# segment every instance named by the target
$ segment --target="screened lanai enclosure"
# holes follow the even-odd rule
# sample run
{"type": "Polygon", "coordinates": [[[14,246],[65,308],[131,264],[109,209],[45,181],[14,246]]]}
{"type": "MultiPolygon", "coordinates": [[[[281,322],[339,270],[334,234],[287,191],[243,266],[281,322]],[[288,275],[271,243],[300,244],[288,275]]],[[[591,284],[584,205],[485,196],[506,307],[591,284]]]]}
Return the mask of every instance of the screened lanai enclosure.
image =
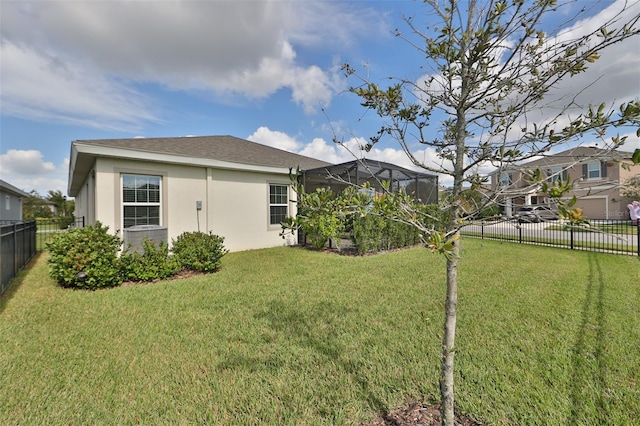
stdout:
{"type": "Polygon", "coordinates": [[[381,182],[389,182],[389,191],[403,190],[408,194],[415,196],[416,201],[426,204],[438,203],[438,176],[414,171],[388,163],[366,159],[362,159],[345,163],[307,170],[302,172],[301,181],[307,193],[314,192],[317,188],[328,187],[335,193],[341,193],[346,187],[355,185],[360,187],[367,182],[372,189],[379,193],[384,193],[381,182]]]}

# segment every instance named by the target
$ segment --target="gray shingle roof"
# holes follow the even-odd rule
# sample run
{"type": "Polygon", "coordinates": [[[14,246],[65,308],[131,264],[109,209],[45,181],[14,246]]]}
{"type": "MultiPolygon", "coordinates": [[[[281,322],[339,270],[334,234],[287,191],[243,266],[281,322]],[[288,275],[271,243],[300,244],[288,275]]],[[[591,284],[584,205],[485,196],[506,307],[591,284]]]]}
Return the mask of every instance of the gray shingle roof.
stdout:
{"type": "Polygon", "coordinates": [[[571,163],[576,161],[592,159],[593,158],[605,160],[609,160],[613,158],[618,159],[624,159],[631,158],[631,153],[615,150],[604,150],[597,147],[578,146],[555,154],[551,154],[543,158],[528,162],[521,165],[522,167],[529,168],[533,166],[538,167],[544,166],[559,165],[566,163],[571,163]]]}
{"type": "Polygon", "coordinates": [[[9,193],[10,193],[19,197],[29,197],[29,194],[23,191],[3,180],[0,180],[0,188],[4,190],[9,193]]]}
{"type": "Polygon", "coordinates": [[[326,166],[330,163],[235,137],[228,136],[171,137],[155,138],[143,138],[88,140],[77,140],[83,144],[108,147],[129,150],[157,153],[216,160],[235,163],[269,167],[288,168],[299,166],[303,170],[326,166]]]}

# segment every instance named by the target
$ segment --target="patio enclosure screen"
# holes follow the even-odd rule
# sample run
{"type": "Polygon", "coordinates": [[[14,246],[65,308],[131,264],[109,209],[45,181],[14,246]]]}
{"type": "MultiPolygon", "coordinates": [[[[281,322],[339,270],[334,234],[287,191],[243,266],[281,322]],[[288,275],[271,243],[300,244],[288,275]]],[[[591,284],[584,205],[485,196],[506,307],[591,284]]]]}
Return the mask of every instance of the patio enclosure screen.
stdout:
{"type": "Polygon", "coordinates": [[[363,159],[341,164],[308,170],[302,173],[301,179],[307,193],[313,192],[319,187],[330,187],[334,193],[340,193],[347,187],[351,185],[362,186],[367,181],[372,188],[378,192],[383,193],[384,191],[380,183],[386,181],[390,183],[390,191],[404,190],[408,194],[414,195],[417,201],[426,204],[438,203],[438,177],[434,175],[414,171],[391,164],[367,159],[363,159]]]}

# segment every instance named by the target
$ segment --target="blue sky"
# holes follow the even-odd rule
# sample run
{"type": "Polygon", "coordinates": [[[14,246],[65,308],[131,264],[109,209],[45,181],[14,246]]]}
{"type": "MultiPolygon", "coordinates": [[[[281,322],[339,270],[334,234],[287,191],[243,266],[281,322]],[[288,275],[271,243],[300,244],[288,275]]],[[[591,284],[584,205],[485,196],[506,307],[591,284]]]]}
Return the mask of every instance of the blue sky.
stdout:
{"type": "MultiPolygon", "coordinates": [[[[376,132],[377,118],[360,107],[356,97],[345,90],[354,82],[346,79],[339,66],[348,62],[375,80],[393,75],[418,79],[423,73],[420,53],[393,35],[393,29],[409,30],[401,17],[412,16],[429,21],[427,10],[419,1],[194,1],[165,0],[147,1],[58,1],[0,0],[0,110],[0,178],[26,191],[36,190],[43,196],[51,189],[66,192],[70,145],[72,140],[87,139],[205,135],[231,135],[336,163],[353,159],[352,154],[332,143],[334,132],[354,148],[376,132]]],[[[637,39],[613,47],[587,72],[574,79],[566,90],[593,84],[583,96],[582,102],[624,102],[640,96],[640,45],[637,39]]],[[[597,27],[611,10],[620,10],[621,1],[573,0],[547,24],[550,29],[560,24],[566,16],[583,8],[587,10],[579,23],[567,30],[577,33],[597,27]]],[[[366,156],[406,166],[411,165],[399,147],[389,140],[366,156]]],[[[625,150],[640,148],[638,137],[631,136],[625,150]]],[[[639,0],[631,0],[630,16],[640,13],[639,0]]],[[[435,157],[434,151],[419,148],[424,159],[435,157]]]]}

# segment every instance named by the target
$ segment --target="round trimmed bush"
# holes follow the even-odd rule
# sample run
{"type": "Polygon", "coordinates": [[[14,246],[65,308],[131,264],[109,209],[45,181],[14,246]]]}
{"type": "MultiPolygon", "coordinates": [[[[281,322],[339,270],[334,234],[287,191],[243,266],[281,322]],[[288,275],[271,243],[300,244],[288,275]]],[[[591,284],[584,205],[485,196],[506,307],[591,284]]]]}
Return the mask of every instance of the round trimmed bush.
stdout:
{"type": "Polygon", "coordinates": [[[211,233],[195,232],[185,232],[172,241],[172,251],[176,260],[182,268],[202,272],[213,272],[219,269],[221,265],[221,259],[228,252],[223,245],[224,238],[211,233]]]}
{"type": "Polygon", "coordinates": [[[120,285],[122,281],[119,264],[118,253],[123,241],[117,236],[108,233],[108,227],[98,222],[96,224],[82,228],[75,228],[68,231],[56,234],[52,241],[46,244],[50,254],[48,262],[50,276],[58,283],[64,287],[87,289],[93,290],[106,287],[112,287],[120,285]]]}

